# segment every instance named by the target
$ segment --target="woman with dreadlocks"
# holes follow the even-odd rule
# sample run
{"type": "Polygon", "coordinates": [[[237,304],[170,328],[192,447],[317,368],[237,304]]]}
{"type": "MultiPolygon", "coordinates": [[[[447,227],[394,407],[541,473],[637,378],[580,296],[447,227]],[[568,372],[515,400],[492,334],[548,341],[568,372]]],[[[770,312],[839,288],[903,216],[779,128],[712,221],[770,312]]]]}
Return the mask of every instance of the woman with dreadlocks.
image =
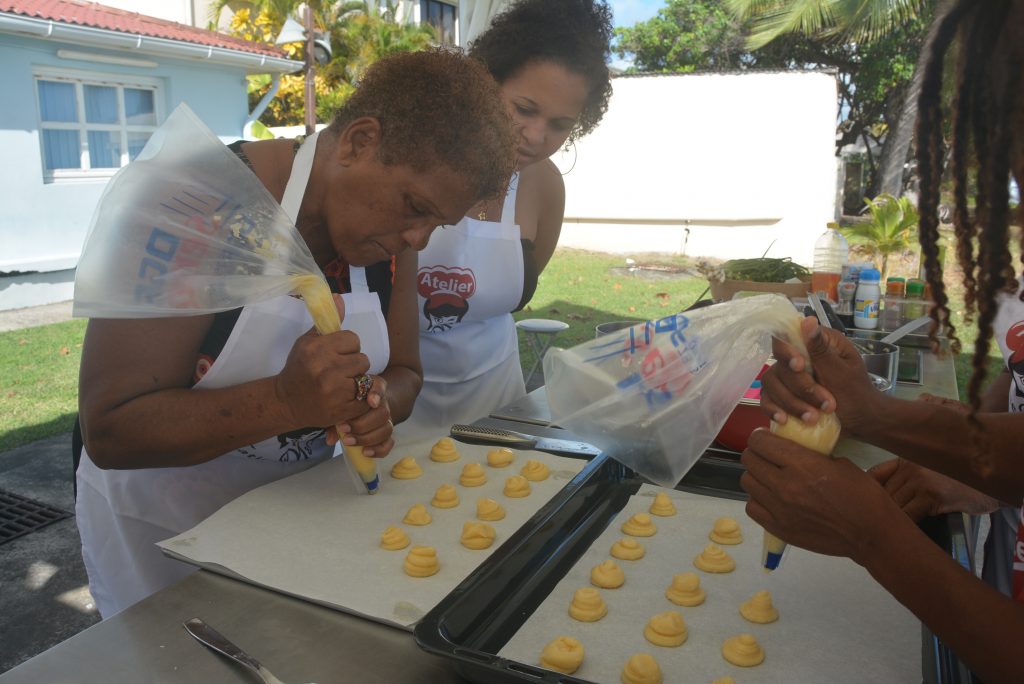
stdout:
{"type": "Polygon", "coordinates": [[[1009,597],[971,575],[924,535],[900,506],[910,504],[895,486],[899,461],[872,477],[845,459],[827,459],[762,430],[753,434],[742,460],[747,469],[740,482],[750,495],[746,512],[766,529],[793,544],[826,554],[847,556],[865,567],[883,586],[912,611],[986,682],[1021,682],[1024,667],[1019,645],[1024,632],[1024,528],[1019,521],[1024,488],[1024,289],[1009,248],[1010,221],[1024,222],[1024,211],[1011,209],[1008,188],[1011,177],[1024,182],[1024,0],[960,0],[938,23],[920,95],[917,142],[920,182],[920,237],[928,279],[935,297],[933,333],[942,324],[958,349],[938,257],[938,217],[943,119],[942,86],[945,55],[956,45],[956,90],[951,105],[952,149],[957,257],[963,269],[968,311],[976,314],[979,329],[967,406],[896,399],[873,390],[857,350],[845,337],[805,319],[803,330],[815,376],[808,374],[803,358],[788,344],[777,342],[773,351],[778,361],[763,379],[762,407],[779,423],[794,415],[813,425],[821,413],[835,411],[849,434],[948,478],[949,490],[964,495],[964,484],[974,489],[966,507],[991,508],[991,499],[1017,509],[1018,535],[1013,559],[996,560],[1014,575],[1009,597]],[[983,397],[985,362],[994,337],[1006,362],[1006,369],[983,397]],[[968,179],[975,175],[974,216],[968,211],[968,179]]]}

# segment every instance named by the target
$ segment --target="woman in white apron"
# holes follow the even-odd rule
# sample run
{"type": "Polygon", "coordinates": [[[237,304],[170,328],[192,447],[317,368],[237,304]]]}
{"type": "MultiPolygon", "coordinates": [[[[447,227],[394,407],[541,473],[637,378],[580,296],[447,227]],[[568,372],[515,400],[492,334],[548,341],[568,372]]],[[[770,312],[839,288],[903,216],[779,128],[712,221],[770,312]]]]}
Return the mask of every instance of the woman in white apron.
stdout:
{"type": "Polygon", "coordinates": [[[475,162],[440,140],[412,140],[412,131],[455,128],[495,155],[511,157],[512,136],[494,133],[507,120],[495,86],[480,66],[456,54],[434,51],[383,59],[369,71],[360,88],[327,129],[308,138],[297,152],[290,141],[253,142],[240,148],[252,169],[295,223],[321,269],[336,271],[343,285],[343,332],[317,337],[303,302],[288,295],[242,309],[222,344],[210,356],[203,352],[215,328],[213,317],[89,321],[80,380],[80,417],[85,446],[77,473],[77,516],[92,593],[104,618],[187,575],[189,567],[164,558],[153,544],[191,527],[243,492],[312,466],[333,454],[332,426],[339,425],[347,443],[358,443],[368,455],[385,456],[391,448],[393,423],[407,416],[421,381],[415,333],[415,255],[436,225],[455,220],[482,197],[503,191],[513,165],[475,162]],[[370,272],[377,274],[375,287],[366,282],[370,272]]]}
{"type": "Polygon", "coordinates": [[[404,435],[424,436],[446,431],[453,423],[467,423],[525,395],[513,312],[522,309],[529,301],[557,243],[564,214],[564,183],[550,156],[568,141],[590,132],[601,121],[610,93],[610,76],[606,63],[611,35],[611,15],[605,3],[597,0],[520,0],[495,17],[490,28],[471,44],[470,55],[482,61],[498,81],[518,138],[516,160],[518,172],[504,198],[480,203],[456,224],[434,233],[427,247],[420,254],[418,276],[420,350],[425,382],[410,418],[399,431],[404,435]]]}

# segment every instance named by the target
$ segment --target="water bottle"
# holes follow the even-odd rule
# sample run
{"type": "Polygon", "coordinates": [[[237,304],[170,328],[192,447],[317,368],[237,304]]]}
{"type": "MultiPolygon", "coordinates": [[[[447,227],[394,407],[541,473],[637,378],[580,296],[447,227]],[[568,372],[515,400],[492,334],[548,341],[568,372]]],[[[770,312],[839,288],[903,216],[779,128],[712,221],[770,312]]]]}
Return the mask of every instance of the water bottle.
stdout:
{"type": "Polygon", "coordinates": [[[861,329],[876,329],[878,325],[879,311],[879,302],[881,295],[879,284],[880,272],[876,269],[872,268],[861,271],[855,298],[854,317],[854,326],[861,329]]]}
{"type": "Polygon", "coordinates": [[[838,287],[844,268],[847,264],[849,247],[847,241],[839,231],[838,223],[829,223],[828,228],[817,240],[815,244],[811,290],[834,305],[838,305],[839,301],[838,287]]]}

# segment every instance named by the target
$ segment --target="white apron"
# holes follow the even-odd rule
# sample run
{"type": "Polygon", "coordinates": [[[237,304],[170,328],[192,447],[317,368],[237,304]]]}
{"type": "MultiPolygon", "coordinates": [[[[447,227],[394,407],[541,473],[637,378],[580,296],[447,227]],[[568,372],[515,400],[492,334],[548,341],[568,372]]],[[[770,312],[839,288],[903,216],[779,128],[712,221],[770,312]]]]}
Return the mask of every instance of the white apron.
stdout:
{"type": "Polygon", "coordinates": [[[525,396],[525,387],[519,359],[517,330],[511,312],[521,300],[524,286],[524,267],[519,225],[515,223],[515,208],[518,175],[513,178],[503,205],[500,223],[481,221],[465,217],[456,225],[435,231],[425,249],[420,252],[417,280],[420,352],[425,381],[410,418],[397,429],[404,438],[445,433],[453,423],[468,423],[503,405],[525,396]]]}
{"type": "MultiPolygon", "coordinates": [[[[289,433],[232,451],[205,463],[188,467],[127,470],[101,470],[95,466],[84,449],[77,474],[78,490],[76,513],[92,595],[104,619],[191,573],[194,568],[164,557],[155,543],[193,527],[227,503],[251,489],[301,471],[331,457],[335,448],[327,446],[322,429],[300,434],[289,433]]],[[[224,388],[279,373],[295,340],[314,325],[304,304],[294,297],[285,296],[244,307],[220,355],[193,390],[224,388]]],[[[343,295],[346,310],[342,328],[356,332],[371,363],[370,373],[378,374],[388,365],[389,349],[386,326],[377,295],[367,290],[364,268],[349,268],[353,293],[343,295]]],[[[298,151],[281,206],[294,223],[311,169],[316,141],[315,134],[298,151]]]]}

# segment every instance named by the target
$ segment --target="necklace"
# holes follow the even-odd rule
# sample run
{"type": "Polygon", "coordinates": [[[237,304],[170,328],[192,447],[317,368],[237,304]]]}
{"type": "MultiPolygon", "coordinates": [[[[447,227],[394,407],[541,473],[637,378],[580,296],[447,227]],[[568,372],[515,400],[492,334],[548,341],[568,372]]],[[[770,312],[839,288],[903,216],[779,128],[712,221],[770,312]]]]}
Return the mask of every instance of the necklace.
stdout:
{"type": "Polygon", "coordinates": [[[483,210],[478,213],[478,219],[481,220],[485,220],[487,217],[486,211],[483,210]]]}

